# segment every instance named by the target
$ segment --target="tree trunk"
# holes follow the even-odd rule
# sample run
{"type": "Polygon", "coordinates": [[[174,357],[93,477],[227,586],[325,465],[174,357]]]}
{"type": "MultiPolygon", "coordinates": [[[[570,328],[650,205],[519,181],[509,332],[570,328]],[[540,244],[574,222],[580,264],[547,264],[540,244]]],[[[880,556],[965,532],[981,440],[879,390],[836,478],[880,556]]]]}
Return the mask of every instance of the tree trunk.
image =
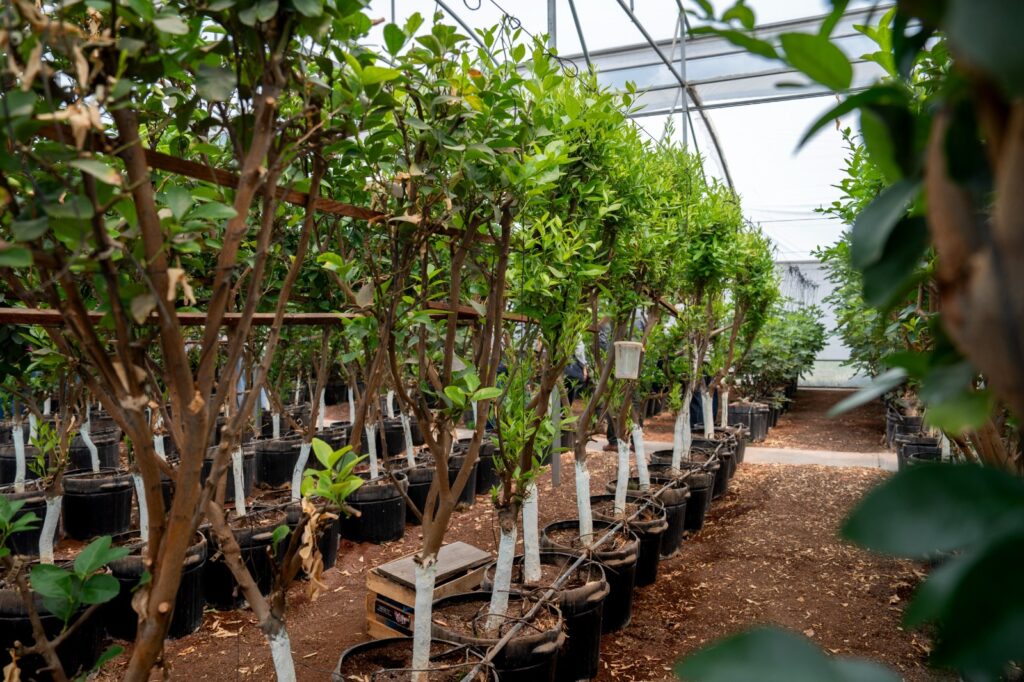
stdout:
{"type": "Polygon", "coordinates": [[[692,427],[690,417],[690,406],[694,393],[692,382],[687,382],[681,409],[677,415],[675,424],[672,460],[672,469],[678,470],[684,458],[688,458],[692,443],[692,427]]]}
{"type": "Polygon", "coordinates": [[[618,455],[618,465],[617,480],[614,503],[614,514],[617,517],[624,515],[629,474],[629,457],[630,451],[629,440],[624,437],[617,439],[618,455]]]}
{"type": "Polygon", "coordinates": [[[705,439],[712,439],[714,435],[714,420],[712,398],[710,393],[707,387],[702,385],[700,391],[702,406],[704,433],[705,439]]]}
{"type": "Polygon", "coordinates": [[[432,608],[437,571],[436,554],[430,554],[415,561],[415,595],[412,669],[414,670],[412,677],[413,682],[427,682],[430,663],[430,651],[432,624],[432,608]]]}
{"type": "Polygon", "coordinates": [[[535,583],[541,580],[538,516],[539,494],[536,482],[531,480],[527,485],[523,505],[524,571],[524,583],[535,583]]]}
{"type": "Polygon", "coordinates": [[[590,546],[593,540],[594,531],[590,498],[590,475],[585,459],[577,459],[575,463],[575,477],[580,539],[583,546],[590,546]]]}
{"type": "Polygon", "coordinates": [[[639,484],[640,491],[648,491],[650,488],[650,478],[648,469],[643,430],[638,426],[633,426],[632,433],[639,484]]]}
{"type": "Polygon", "coordinates": [[[291,500],[294,502],[299,500],[301,496],[301,487],[302,477],[309,457],[311,446],[311,442],[303,442],[300,446],[300,452],[293,471],[291,483],[291,500]]]}
{"type": "Polygon", "coordinates": [[[723,429],[728,427],[729,402],[729,391],[727,387],[723,387],[720,400],[720,425],[723,429]]]}
{"type": "Polygon", "coordinates": [[[517,538],[516,518],[517,512],[513,504],[498,511],[500,531],[500,537],[494,577],[494,582],[489,609],[489,617],[487,623],[488,629],[497,629],[503,622],[507,609],[511,587],[511,581],[517,538]]]}

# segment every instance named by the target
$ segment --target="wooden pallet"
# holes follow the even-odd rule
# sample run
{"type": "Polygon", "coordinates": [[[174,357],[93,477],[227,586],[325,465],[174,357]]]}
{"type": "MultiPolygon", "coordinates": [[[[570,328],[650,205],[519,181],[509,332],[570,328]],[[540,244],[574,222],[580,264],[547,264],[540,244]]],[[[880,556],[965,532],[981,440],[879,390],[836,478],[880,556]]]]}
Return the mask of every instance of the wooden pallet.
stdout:
{"type": "MultiPolygon", "coordinates": [[[[414,553],[370,570],[367,577],[366,611],[368,634],[374,638],[380,638],[412,635],[415,598],[415,572],[414,553]]],[[[490,553],[463,542],[455,542],[442,547],[438,553],[437,572],[434,594],[434,600],[454,594],[477,589],[481,584],[486,566],[494,559],[490,553]]]]}

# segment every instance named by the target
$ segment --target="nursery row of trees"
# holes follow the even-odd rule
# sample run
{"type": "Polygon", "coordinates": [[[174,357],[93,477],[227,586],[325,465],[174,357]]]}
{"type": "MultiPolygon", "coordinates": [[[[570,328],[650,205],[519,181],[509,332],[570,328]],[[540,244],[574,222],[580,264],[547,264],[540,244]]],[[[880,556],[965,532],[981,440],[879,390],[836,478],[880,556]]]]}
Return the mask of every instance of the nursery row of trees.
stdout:
{"type": "MultiPolygon", "coordinates": [[[[923,416],[925,428],[937,430],[951,441],[953,458],[976,466],[917,466],[903,472],[868,495],[844,524],[844,536],[872,550],[930,562],[931,574],[918,589],[904,616],[907,627],[929,626],[935,640],[930,662],[970,680],[1010,679],[1019,674],[1024,633],[1019,622],[1024,594],[1013,574],[1021,564],[1024,454],[1018,428],[1024,411],[1021,368],[1022,296],[1011,275],[1023,256],[1020,199],[1024,121],[1022,55],[1005,47],[1023,18],[1020,3],[951,1],[942,3],[901,2],[858,28],[878,48],[862,57],[881,68],[882,78],[864,90],[850,94],[854,67],[831,35],[847,3],[836,2],[817,33],[783,34],[777,44],[753,36],[754,15],[742,1],[716,18],[709,3],[700,3],[708,26],[697,30],[719,34],[745,50],[784,63],[840,96],[840,101],[810,125],[805,140],[843,116],[856,113],[859,128],[840,131],[849,147],[840,200],[822,210],[851,226],[840,242],[818,253],[837,288],[826,302],[836,310],[839,334],[851,352],[851,365],[874,379],[872,385],[839,409],[884,397],[897,419],[923,416]]],[[[681,664],[680,675],[693,680],[735,680],[779,674],[787,678],[896,680],[897,673],[866,661],[828,657],[799,635],[756,629],[725,641],[681,664]]]]}
{"type": "MultiPolygon", "coordinates": [[[[706,437],[714,433],[711,393],[720,391],[723,423],[737,379],[757,373],[756,336],[780,308],[769,243],[742,215],[737,196],[704,174],[697,155],[646,139],[627,119],[634,95],[601,90],[593,77],[567,72],[547,49],[506,24],[481,32],[481,46],[439,20],[427,27],[419,15],[384,27],[385,50],[378,54],[361,44],[373,23],[356,2],[226,0],[205,4],[134,1],[123,5],[11,3],[3,15],[4,92],[0,105],[0,199],[0,298],[10,307],[60,312],[59,324],[0,330],[4,389],[14,398],[15,429],[26,410],[45,462],[36,485],[59,501],[72,437],[90,441],[91,420],[108,417],[124,432],[138,493],[146,575],[133,600],[140,618],[125,677],[142,681],[158,666],[185,559],[199,526],[208,526],[267,638],[279,679],[295,679],[285,620],[285,595],[327,514],[305,503],[269,596],[264,596],[243,562],[230,520],[246,513],[244,495],[226,505],[226,482],[237,473],[241,441],[269,421],[273,437],[296,433],[302,444],[290,490],[331,502],[328,512],[346,513],[345,498],[360,486],[395,481],[391,463],[377,449],[385,415],[419,428],[426,453],[406,452],[407,465],[433,468],[416,571],[416,669],[428,668],[430,613],[438,553],[491,421],[500,449],[501,484],[492,492],[501,530],[499,566],[510,562],[519,523],[528,545],[527,571],[537,570],[536,479],[544,453],[573,430],[581,539],[593,538],[586,442],[609,414],[621,435],[629,433],[638,384],[614,375],[616,342],[649,343],[648,362],[680,412],[672,464],[678,469],[691,444],[689,401],[700,396],[706,437]],[[331,376],[339,370],[348,390],[347,447],[367,454],[366,463],[319,440],[331,376]],[[568,419],[563,374],[582,342],[592,363],[581,416],[568,419]],[[456,461],[456,426],[470,413],[474,434],[456,461]],[[305,469],[312,450],[322,468],[305,469]],[[174,482],[169,505],[162,486],[174,482]]],[[[76,579],[87,582],[120,553],[98,550],[76,579]]],[[[25,590],[27,563],[4,551],[5,571],[25,590]]],[[[0,517],[4,538],[27,523],[9,506],[0,517]]],[[[621,501],[629,468],[629,438],[619,439],[621,501]]],[[[36,646],[60,680],[59,661],[39,629],[36,646]]],[[[74,594],[69,613],[104,596],[74,594]]],[[[640,435],[636,463],[643,483],[646,467],[640,435]]],[[[505,609],[499,584],[490,612],[505,609]]]]}

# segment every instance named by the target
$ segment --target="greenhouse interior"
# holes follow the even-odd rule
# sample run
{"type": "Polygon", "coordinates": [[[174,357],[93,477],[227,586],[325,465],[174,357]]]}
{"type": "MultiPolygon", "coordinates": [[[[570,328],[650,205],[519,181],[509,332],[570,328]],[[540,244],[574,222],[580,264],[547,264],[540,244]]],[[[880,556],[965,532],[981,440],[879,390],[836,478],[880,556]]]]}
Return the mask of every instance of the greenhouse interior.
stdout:
{"type": "Polygon", "coordinates": [[[1024,288],[1010,280],[1024,268],[1024,5],[1016,0],[166,0],[5,0],[0,27],[0,659],[4,682],[93,680],[487,681],[893,682],[897,680],[1024,681],[1024,288]]]}

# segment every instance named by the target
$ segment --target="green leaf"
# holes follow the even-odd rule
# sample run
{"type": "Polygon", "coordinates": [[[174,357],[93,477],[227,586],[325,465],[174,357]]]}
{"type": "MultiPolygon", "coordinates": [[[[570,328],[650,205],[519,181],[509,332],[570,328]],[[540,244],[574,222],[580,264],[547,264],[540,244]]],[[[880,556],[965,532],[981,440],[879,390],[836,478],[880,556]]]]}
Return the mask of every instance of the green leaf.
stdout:
{"type": "Polygon", "coordinates": [[[153,23],[156,28],[162,32],[174,35],[187,35],[189,32],[189,26],[179,17],[175,15],[163,15],[153,19],[153,23]]]}
{"type": "Polygon", "coordinates": [[[906,289],[908,282],[913,279],[929,242],[927,224],[922,216],[904,217],[893,230],[887,241],[884,251],[880,259],[863,270],[864,299],[869,305],[882,309],[890,307],[906,289]]]}
{"type": "Polygon", "coordinates": [[[19,117],[27,117],[33,114],[35,104],[38,98],[33,92],[25,92],[18,89],[13,89],[7,91],[3,98],[0,98],[0,119],[9,119],[19,117]]]}
{"type": "Polygon", "coordinates": [[[853,73],[852,66],[844,53],[826,37],[820,35],[796,33],[785,33],[780,36],[780,41],[788,62],[795,68],[813,80],[837,92],[847,90],[851,85],[853,73]]]}
{"type": "Polygon", "coordinates": [[[954,47],[955,53],[961,56],[975,68],[992,76],[1010,96],[1019,97],[1024,95],[1024,54],[1019,45],[1020,26],[1024,25],[1024,3],[1004,0],[950,0],[942,25],[954,47]]]}
{"type": "Polygon", "coordinates": [[[272,547],[275,554],[277,553],[279,544],[287,537],[290,529],[287,525],[282,525],[275,528],[271,536],[272,547]]]}
{"type": "Polygon", "coordinates": [[[896,682],[900,679],[895,673],[882,666],[866,661],[848,659],[830,658],[809,640],[795,633],[773,628],[758,628],[730,637],[687,657],[675,666],[675,672],[681,678],[690,682],[801,682],[896,682]]]}
{"type": "Polygon", "coordinates": [[[865,146],[871,158],[885,177],[890,183],[899,181],[904,176],[897,161],[892,137],[885,119],[870,107],[862,107],[860,111],[860,121],[861,135],[865,146]]]}
{"type": "Polygon", "coordinates": [[[313,18],[321,16],[323,13],[323,8],[320,0],[293,0],[294,8],[305,17],[313,18]]]}
{"type": "Polygon", "coordinates": [[[233,218],[237,216],[236,210],[231,206],[217,202],[207,202],[202,204],[191,212],[189,218],[200,219],[220,220],[233,218]]]}
{"type": "Polygon", "coordinates": [[[0,495],[0,526],[10,524],[14,516],[25,504],[25,500],[9,500],[6,496],[0,495]]]}
{"type": "Polygon", "coordinates": [[[173,215],[176,219],[181,220],[187,213],[192,206],[194,202],[191,192],[186,188],[178,186],[168,188],[165,192],[165,200],[173,215]]]}
{"type": "Polygon", "coordinates": [[[959,434],[971,429],[977,429],[983,425],[992,413],[993,405],[992,394],[985,390],[977,391],[963,391],[958,395],[947,399],[939,403],[929,404],[925,417],[928,424],[951,434],[959,434]]]}
{"type": "Polygon", "coordinates": [[[734,45],[754,54],[777,61],[780,57],[774,46],[768,42],[754,37],[741,31],[733,29],[721,29],[708,26],[701,26],[692,28],[691,33],[697,35],[704,34],[715,35],[723,38],[734,45]]]}
{"type": "Polygon", "coordinates": [[[120,559],[128,555],[130,549],[123,547],[111,547],[112,540],[110,536],[103,536],[98,538],[85,547],[76,558],[74,564],[75,573],[83,579],[90,575],[112,561],[120,559]]]}
{"type": "Polygon", "coordinates": [[[908,373],[902,367],[890,369],[874,378],[871,384],[835,405],[829,410],[828,415],[833,417],[876,399],[905,382],[908,373]]]}
{"type": "Polygon", "coordinates": [[[920,189],[920,181],[908,178],[898,182],[887,188],[872,201],[857,217],[851,230],[850,258],[853,266],[862,270],[879,260],[896,224],[905,216],[908,207],[916,197],[920,189]]]}
{"type": "Polygon", "coordinates": [[[371,85],[396,79],[402,74],[398,69],[380,67],[371,65],[364,68],[361,75],[361,81],[364,85],[371,85]]]}
{"type": "Polygon", "coordinates": [[[329,444],[318,438],[314,438],[312,441],[312,446],[314,454],[323,467],[328,469],[332,468],[331,462],[334,451],[329,444]]]}
{"type": "Polygon", "coordinates": [[[72,574],[67,570],[51,564],[40,564],[32,567],[30,574],[30,582],[33,590],[43,596],[55,599],[70,599],[72,594],[72,574]]]}
{"type": "Polygon", "coordinates": [[[17,268],[30,266],[33,262],[31,253],[27,248],[10,245],[0,245],[0,267],[6,267],[17,268]]]}
{"type": "Polygon", "coordinates": [[[861,92],[851,95],[838,104],[832,107],[818,118],[804,134],[797,147],[802,148],[811,137],[822,128],[844,115],[872,103],[880,102],[896,104],[906,104],[906,93],[901,89],[892,85],[879,84],[861,92]]]}
{"type": "Polygon", "coordinates": [[[466,403],[466,394],[458,386],[448,386],[444,388],[444,392],[455,407],[464,407],[466,403]]]}
{"type": "Polygon", "coordinates": [[[474,401],[478,401],[497,398],[502,394],[502,390],[496,387],[487,387],[480,389],[473,394],[471,399],[474,401]]]}
{"type": "Polygon", "coordinates": [[[124,652],[124,647],[120,645],[111,645],[103,652],[92,667],[93,672],[101,670],[103,666],[124,652]]]}
{"type": "Polygon", "coordinates": [[[971,546],[996,533],[1024,530],[1024,481],[994,469],[975,466],[934,465],[910,467],[867,494],[845,522],[842,531],[845,537],[869,549],[910,558],[923,558],[938,552],[947,552],[971,546]]]}
{"type": "Polygon", "coordinates": [[[102,573],[93,575],[83,582],[79,597],[80,601],[85,604],[100,604],[105,603],[116,597],[120,590],[120,583],[116,578],[109,574],[102,573]]]}
{"type": "Polygon", "coordinates": [[[122,178],[119,172],[101,160],[81,158],[70,161],[69,165],[91,175],[100,181],[109,185],[120,186],[122,183],[122,178]]]}
{"type": "Polygon", "coordinates": [[[200,64],[196,74],[196,91],[203,98],[210,101],[228,101],[237,86],[235,74],[227,68],[200,64]]]}
{"type": "Polygon", "coordinates": [[[397,25],[389,23],[383,28],[383,35],[388,52],[392,55],[397,55],[406,42],[407,38],[406,34],[397,25]]]}
{"type": "Polygon", "coordinates": [[[278,0],[257,0],[255,7],[257,21],[261,22],[265,22],[270,20],[277,14],[279,6],[278,0]]]}
{"type": "Polygon", "coordinates": [[[70,194],[65,197],[63,202],[59,202],[55,201],[47,203],[43,207],[48,216],[57,219],[66,219],[89,220],[94,214],[94,209],[93,205],[85,196],[77,194],[70,194]]]}
{"type": "Polygon", "coordinates": [[[45,215],[36,219],[20,221],[16,220],[12,222],[11,227],[14,237],[16,241],[31,241],[45,234],[49,226],[48,219],[45,215]]]}
{"type": "Polygon", "coordinates": [[[755,16],[753,11],[744,4],[738,2],[725,11],[720,19],[724,22],[729,22],[735,19],[739,21],[742,26],[748,30],[753,29],[755,24],[755,16]]]}

